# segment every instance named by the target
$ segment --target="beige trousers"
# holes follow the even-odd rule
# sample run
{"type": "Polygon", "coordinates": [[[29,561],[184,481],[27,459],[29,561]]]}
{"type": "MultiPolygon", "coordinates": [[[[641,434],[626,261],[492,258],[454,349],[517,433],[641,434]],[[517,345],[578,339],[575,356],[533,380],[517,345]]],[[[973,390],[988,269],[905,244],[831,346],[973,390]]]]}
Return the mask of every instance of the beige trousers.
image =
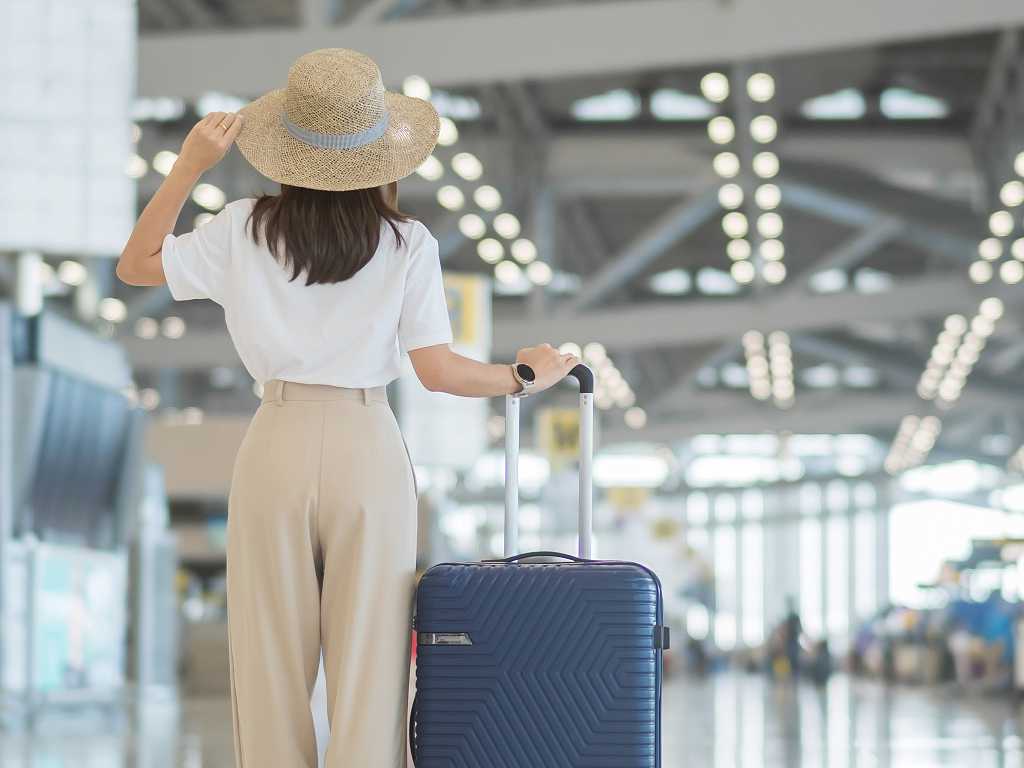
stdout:
{"type": "Polygon", "coordinates": [[[317,768],[317,758],[310,700],[323,648],[331,736],[326,755],[326,768],[405,768],[412,604],[416,548],[416,486],[408,453],[383,388],[349,389],[272,380],[265,385],[264,397],[244,437],[234,466],[227,525],[227,602],[232,708],[237,768],[317,768]]]}

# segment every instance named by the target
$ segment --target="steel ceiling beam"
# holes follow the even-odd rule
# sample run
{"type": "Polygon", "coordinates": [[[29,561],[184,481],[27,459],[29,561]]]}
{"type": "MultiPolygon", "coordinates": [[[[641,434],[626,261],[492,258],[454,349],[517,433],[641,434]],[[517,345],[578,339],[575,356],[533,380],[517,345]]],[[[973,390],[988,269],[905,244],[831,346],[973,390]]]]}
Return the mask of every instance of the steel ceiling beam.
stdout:
{"type": "Polygon", "coordinates": [[[794,297],[771,292],[757,298],[712,299],[706,298],[681,301],[658,301],[579,313],[564,313],[536,318],[523,318],[518,310],[505,313],[497,307],[493,351],[499,356],[511,353],[526,343],[600,340],[609,350],[691,346],[738,339],[750,328],[785,331],[844,329],[856,323],[903,322],[916,319],[941,317],[953,312],[974,313],[981,299],[996,294],[1009,305],[1020,305],[1024,298],[1010,286],[980,288],[969,282],[964,274],[896,281],[890,291],[874,294],[852,292],[794,297]]]}
{"type": "Polygon", "coordinates": [[[671,248],[697,229],[720,209],[715,190],[707,190],[698,197],[677,204],[657,218],[627,246],[584,285],[576,297],[559,308],[560,312],[580,312],[595,305],[619,288],[627,284],[671,248]]]}
{"type": "Polygon", "coordinates": [[[335,28],[314,27],[142,37],[139,55],[140,95],[194,97],[210,89],[250,96],[280,85],[291,61],[306,51],[339,46],[356,47],[377,59],[390,82],[416,72],[439,86],[633,72],[662,68],[679,68],[721,61],[756,61],[768,58],[973,33],[1024,24],[1024,6],[1017,0],[990,0],[968,3],[937,3],[932,0],[860,0],[854,3],[823,3],[816,0],[734,0],[727,4],[708,0],[619,0],[613,2],[516,7],[335,28]],[[444,56],[437,53],[443,40],[444,56]]]}

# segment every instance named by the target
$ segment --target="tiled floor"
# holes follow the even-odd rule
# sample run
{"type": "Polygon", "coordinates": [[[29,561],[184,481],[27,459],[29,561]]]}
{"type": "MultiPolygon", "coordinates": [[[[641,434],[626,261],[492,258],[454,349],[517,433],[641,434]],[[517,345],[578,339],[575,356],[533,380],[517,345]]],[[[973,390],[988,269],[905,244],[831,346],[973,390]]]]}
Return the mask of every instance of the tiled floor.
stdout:
{"type": "MultiPolygon", "coordinates": [[[[706,681],[674,680],[665,686],[664,741],[664,768],[930,768],[937,765],[970,768],[1024,768],[1021,714],[1017,706],[1006,697],[957,697],[948,689],[886,688],[873,683],[835,677],[826,689],[776,687],[757,677],[724,674],[706,681]]],[[[232,745],[228,704],[221,699],[187,700],[181,706],[151,705],[143,717],[82,715],[47,719],[34,737],[24,732],[0,733],[0,768],[232,768],[232,745]]]]}

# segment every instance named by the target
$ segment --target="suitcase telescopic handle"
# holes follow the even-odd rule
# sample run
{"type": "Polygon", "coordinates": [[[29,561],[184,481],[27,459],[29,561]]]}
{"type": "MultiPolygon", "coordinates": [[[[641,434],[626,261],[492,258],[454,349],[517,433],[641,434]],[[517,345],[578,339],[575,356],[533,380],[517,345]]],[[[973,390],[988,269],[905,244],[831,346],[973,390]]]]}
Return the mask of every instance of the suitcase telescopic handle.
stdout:
{"type": "MultiPolygon", "coordinates": [[[[580,387],[579,403],[580,407],[579,452],[580,457],[579,478],[578,549],[580,558],[591,558],[593,522],[592,515],[593,419],[593,408],[595,377],[592,369],[582,363],[575,366],[567,375],[576,379],[580,387]]],[[[509,395],[506,399],[505,448],[505,500],[504,555],[510,558],[518,553],[519,510],[518,475],[520,413],[520,399],[509,395]]]]}

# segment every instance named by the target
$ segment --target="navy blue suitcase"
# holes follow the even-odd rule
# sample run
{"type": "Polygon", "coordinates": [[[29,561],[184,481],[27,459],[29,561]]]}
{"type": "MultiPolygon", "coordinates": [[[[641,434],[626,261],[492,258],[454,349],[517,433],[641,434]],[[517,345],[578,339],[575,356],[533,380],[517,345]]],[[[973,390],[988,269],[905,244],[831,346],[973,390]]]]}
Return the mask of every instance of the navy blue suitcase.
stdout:
{"type": "Polygon", "coordinates": [[[425,572],[417,588],[415,625],[417,633],[416,695],[410,723],[411,750],[416,768],[660,768],[662,651],[668,647],[668,632],[663,623],[661,586],[654,572],[636,563],[589,559],[591,541],[593,373],[581,364],[571,373],[580,382],[580,557],[546,551],[515,555],[517,540],[518,398],[506,398],[506,559],[467,564],[443,563],[425,572]]]}

